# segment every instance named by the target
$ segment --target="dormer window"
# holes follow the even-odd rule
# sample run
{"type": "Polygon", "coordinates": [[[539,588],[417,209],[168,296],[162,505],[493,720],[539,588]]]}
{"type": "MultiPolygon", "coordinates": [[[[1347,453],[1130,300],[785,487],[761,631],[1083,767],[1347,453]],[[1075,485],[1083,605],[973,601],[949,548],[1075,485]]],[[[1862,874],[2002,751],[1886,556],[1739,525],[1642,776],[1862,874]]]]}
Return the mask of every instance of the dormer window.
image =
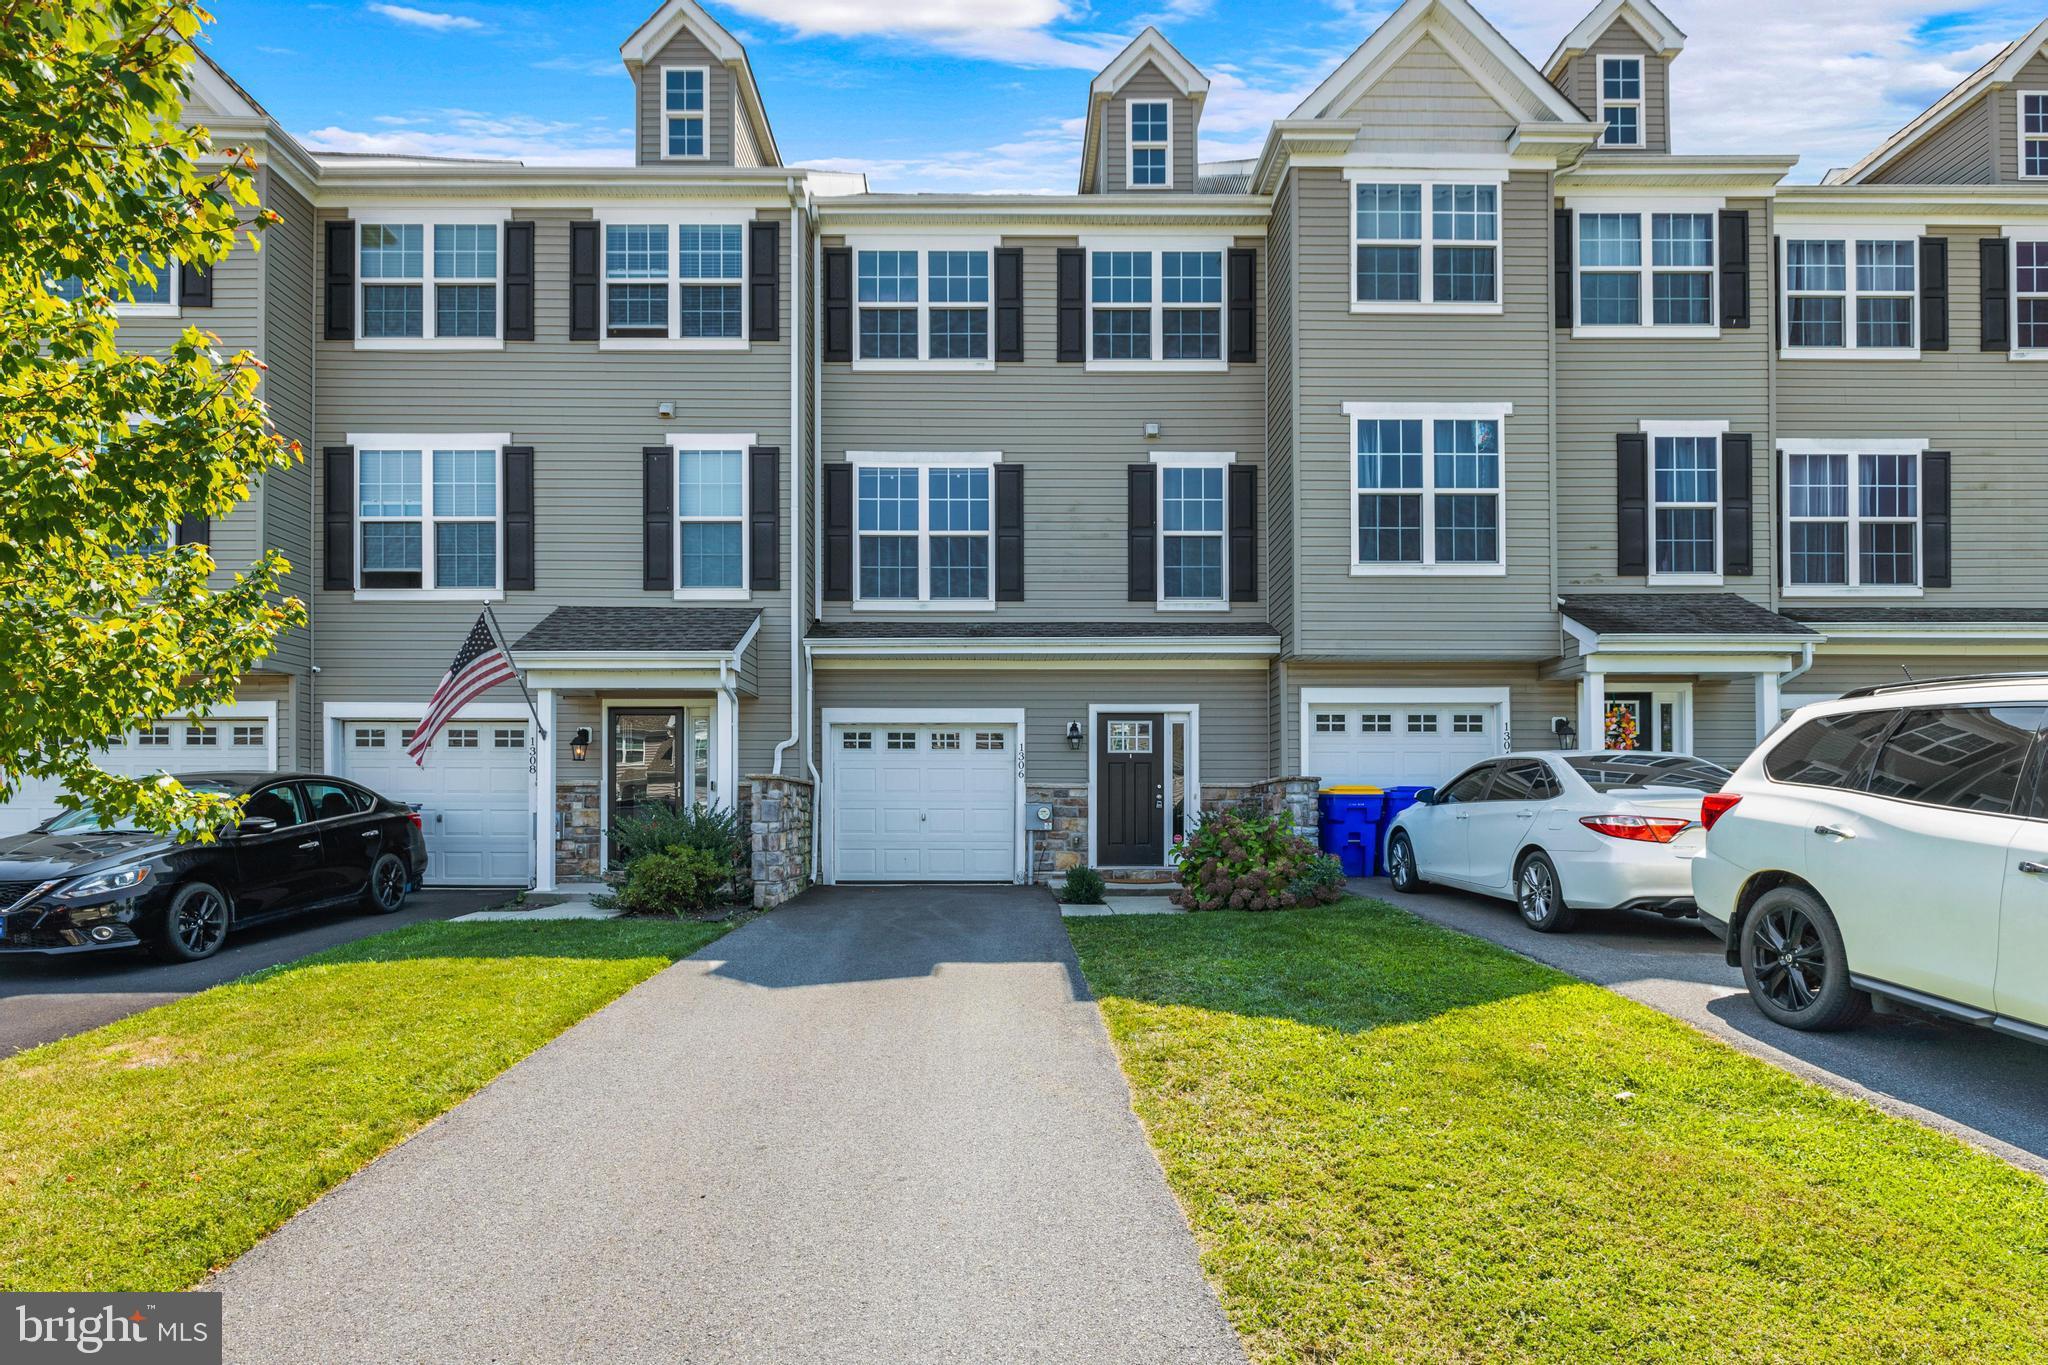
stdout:
{"type": "Polygon", "coordinates": [[[665,67],[662,71],[664,133],[663,154],[666,159],[704,159],[708,154],[707,119],[708,69],[703,67],[665,67]]]}
{"type": "Polygon", "coordinates": [[[1640,147],[1644,145],[1643,126],[1643,62],[1641,57],[1601,57],[1600,64],[1599,118],[1605,127],[1601,145],[1609,147],[1640,147]]]}
{"type": "Polygon", "coordinates": [[[2022,92],[2019,97],[2021,153],[2020,175],[2023,179],[2048,178],[2048,93],[2022,92]]]}
{"type": "Polygon", "coordinates": [[[1129,137],[1129,163],[1127,183],[1132,189],[1169,188],[1171,183],[1171,102],[1166,100],[1132,100],[1127,102],[1129,137]]]}

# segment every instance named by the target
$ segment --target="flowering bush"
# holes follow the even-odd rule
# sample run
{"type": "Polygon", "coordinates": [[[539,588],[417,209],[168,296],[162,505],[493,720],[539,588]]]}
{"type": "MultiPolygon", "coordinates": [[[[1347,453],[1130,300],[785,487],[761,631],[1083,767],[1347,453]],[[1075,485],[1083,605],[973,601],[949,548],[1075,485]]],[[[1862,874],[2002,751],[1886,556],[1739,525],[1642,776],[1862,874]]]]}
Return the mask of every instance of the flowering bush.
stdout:
{"type": "Polygon", "coordinates": [[[1243,910],[1260,911],[1334,902],[1344,894],[1341,876],[1332,883],[1318,861],[1324,858],[1310,841],[1297,833],[1286,814],[1266,815],[1245,808],[1211,814],[1175,849],[1181,887],[1174,902],[1189,910],[1243,910]]]}

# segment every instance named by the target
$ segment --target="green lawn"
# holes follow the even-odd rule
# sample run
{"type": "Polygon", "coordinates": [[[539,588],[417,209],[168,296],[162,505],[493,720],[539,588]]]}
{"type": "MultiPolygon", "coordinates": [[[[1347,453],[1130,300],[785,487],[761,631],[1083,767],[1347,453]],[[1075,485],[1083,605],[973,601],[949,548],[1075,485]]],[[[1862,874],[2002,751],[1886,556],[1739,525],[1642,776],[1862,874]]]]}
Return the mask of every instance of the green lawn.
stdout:
{"type": "Polygon", "coordinates": [[[160,1290],[186,1287],[238,1256],[308,1203],[578,1020],[721,933],[724,926],[633,919],[628,921],[424,923],[360,941],[0,1061],[0,1290],[160,1290]]]}
{"type": "Polygon", "coordinates": [[[1066,922],[1132,1084],[1137,1109],[1199,1239],[1205,1268],[1256,1360],[2040,1361],[2048,1358],[2048,1185],[1951,1139],[1793,1078],[1621,997],[1378,903],[1351,901],[1321,911],[1076,919],[1066,922]]]}

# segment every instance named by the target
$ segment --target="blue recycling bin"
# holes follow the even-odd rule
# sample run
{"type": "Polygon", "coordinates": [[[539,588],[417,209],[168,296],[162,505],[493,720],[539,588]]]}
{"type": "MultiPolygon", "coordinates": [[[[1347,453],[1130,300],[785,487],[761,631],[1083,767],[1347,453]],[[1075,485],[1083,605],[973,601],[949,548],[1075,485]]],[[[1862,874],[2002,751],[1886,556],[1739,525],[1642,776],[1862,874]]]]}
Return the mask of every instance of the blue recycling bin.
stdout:
{"type": "Polygon", "coordinates": [[[1319,794],[1319,846],[1325,852],[1337,857],[1347,877],[1373,876],[1377,873],[1385,799],[1381,792],[1364,789],[1328,789],[1319,794]]]}
{"type": "Polygon", "coordinates": [[[1407,785],[1386,788],[1383,797],[1383,810],[1379,839],[1376,846],[1380,851],[1382,863],[1384,859],[1385,839],[1396,817],[1402,812],[1416,804],[1420,793],[1431,788],[1424,786],[1407,785]]]}

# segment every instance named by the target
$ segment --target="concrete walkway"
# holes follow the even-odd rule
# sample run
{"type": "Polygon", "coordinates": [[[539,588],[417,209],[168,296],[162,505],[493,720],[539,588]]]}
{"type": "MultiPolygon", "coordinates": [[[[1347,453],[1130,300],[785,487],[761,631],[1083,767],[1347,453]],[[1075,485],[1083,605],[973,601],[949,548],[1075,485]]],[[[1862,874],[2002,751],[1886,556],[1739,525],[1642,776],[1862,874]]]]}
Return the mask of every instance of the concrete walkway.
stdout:
{"type": "Polygon", "coordinates": [[[1194,1242],[1129,1107],[1129,1095],[1049,895],[1023,888],[820,890],[731,934],[589,1018],[308,1210],[219,1276],[229,1361],[872,1361],[1243,1362],[1243,1353],[1197,1267],[1194,1242]]]}

